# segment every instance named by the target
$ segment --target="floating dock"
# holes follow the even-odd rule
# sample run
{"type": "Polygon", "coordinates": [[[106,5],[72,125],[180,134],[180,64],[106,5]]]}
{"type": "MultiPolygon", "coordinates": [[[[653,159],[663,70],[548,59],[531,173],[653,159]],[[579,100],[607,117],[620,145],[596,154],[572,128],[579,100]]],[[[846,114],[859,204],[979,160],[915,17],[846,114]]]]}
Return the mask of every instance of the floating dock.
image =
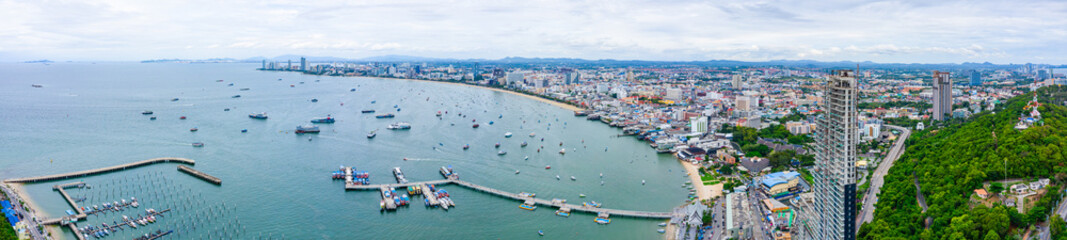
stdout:
{"type": "Polygon", "coordinates": [[[20,183],[46,181],[58,180],[76,177],[83,177],[98,174],[128,169],[159,163],[164,163],[171,162],[191,165],[195,165],[195,161],[190,159],[182,158],[171,158],[156,158],[125,164],[114,166],[76,172],[43,176],[36,177],[20,178],[4,180],[7,183],[20,183]]]}
{"type": "Polygon", "coordinates": [[[217,185],[221,185],[221,179],[218,178],[199,171],[185,166],[178,166],[178,170],[182,172],[184,172],[201,179],[212,183],[217,185]]]}

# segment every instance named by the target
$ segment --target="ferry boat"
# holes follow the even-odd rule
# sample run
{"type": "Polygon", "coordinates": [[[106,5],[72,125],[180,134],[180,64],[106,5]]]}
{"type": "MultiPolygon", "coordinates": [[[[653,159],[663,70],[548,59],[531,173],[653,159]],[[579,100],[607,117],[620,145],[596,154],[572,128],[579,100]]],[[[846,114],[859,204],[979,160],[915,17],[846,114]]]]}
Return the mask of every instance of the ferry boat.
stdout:
{"type": "Polygon", "coordinates": [[[151,111],[145,110],[147,111],[143,111],[142,114],[145,115],[150,115],[154,113],[155,112],[151,111]]]}
{"type": "Polygon", "coordinates": [[[411,128],[411,124],[406,122],[397,122],[387,126],[387,129],[394,130],[407,130],[411,128]]]}
{"type": "Polygon", "coordinates": [[[192,146],[195,147],[203,147],[204,145],[204,143],[200,142],[196,142],[192,143],[192,146]]]}
{"type": "Polygon", "coordinates": [[[510,132],[506,132],[504,136],[507,138],[513,137],[511,136],[514,135],[510,132]]]}
{"type": "Polygon", "coordinates": [[[373,113],[376,111],[372,109],[365,109],[367,110],[362,110],[361,113],[373,113]]]}
{"type": "Polygon", "coordinates": [[[262,113],[255,113],[249,114],[249,117],[255,119],[267,119],[268,117],[266,113],[264,112],[262,113]]]}
{"type": "Polygon", "coordinates": [[[311,120],[311,123],[334,123],[335,121],[329,114],[326,118],[322,118],[316,119],[311,120]]]}
{"type": "Polygon", "coordinates": [[[308,133],[319,133],[320,129],[316,126],[310,125],[307,125],[303,126],[298,126],[295,131],[295,133],[299,134],[308,133]]]}
{"type": "Polygon", "coordinates": [[[386,114],[378,115],[375,117],[380,119],[383,118],[394,118],[395,116],[394,114],[388,113],[386,114]]]}

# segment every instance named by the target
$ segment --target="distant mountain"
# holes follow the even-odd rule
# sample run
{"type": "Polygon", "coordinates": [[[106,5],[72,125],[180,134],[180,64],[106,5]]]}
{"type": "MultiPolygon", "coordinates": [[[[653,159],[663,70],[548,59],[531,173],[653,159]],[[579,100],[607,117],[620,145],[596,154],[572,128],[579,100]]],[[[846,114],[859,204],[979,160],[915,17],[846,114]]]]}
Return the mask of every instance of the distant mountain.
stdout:
{"type": "Polygon", "coordinates": [[[43,59],[41,60],[26,61],[22,63],[53,63],[53,61],[45,59],[43,59]]]}
{"type": "Polygon", "coordinates": [[[237,60],[232,58],[211,58],[209,59],[159,59],[147,60],[139,61],[142,63],[218,63],[237,62],[237,60]]]}

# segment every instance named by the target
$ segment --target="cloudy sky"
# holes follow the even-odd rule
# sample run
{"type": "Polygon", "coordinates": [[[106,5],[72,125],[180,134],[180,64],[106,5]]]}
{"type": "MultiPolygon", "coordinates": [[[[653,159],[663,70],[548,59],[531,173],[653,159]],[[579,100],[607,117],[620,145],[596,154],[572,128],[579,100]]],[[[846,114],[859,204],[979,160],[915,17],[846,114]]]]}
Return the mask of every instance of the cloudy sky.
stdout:
{"type": "Polygon", "coordinates": [[[559,57],[593,59],[702,60],[721,59],[754,61],[784,59],[839,60],[916,63],[980,62],[1007,63],[1067,63],[1067,1],[1026,0],[1022,1],[838,1],[704,1],[670,0],[642,1],[617,0],[503,1],[398,0],[376,1],[142,1],[92,1],[0,0],[0,61],[22,61],[39,59],[64,60],[129,61],[160,58],[269,57],[287,54],[356,58],[386,55],[405,55],[448,58],[559,57]]]}

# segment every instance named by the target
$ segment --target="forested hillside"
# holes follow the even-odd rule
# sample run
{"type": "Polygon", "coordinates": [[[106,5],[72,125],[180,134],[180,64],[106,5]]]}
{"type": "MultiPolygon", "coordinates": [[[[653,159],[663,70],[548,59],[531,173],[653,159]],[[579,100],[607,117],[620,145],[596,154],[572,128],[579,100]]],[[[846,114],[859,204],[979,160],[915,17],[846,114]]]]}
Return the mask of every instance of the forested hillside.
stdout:
{"type": "Polygon", "coordinates": [[[1009,100],[994,113],[987,111],[976,115],[964,123],[916,132],[908,139],[906,152],[890,170],[885,179],[873,221],[862,226],[859,235],[859,239],[1011,239],[1025,231],[1032,223],[1044,221],[1059,197],[1057,193],[1067,178],[1067,167],[1063,149],[1067,149],[1067,109],[1062,105],[1067,93],[1067,87],[1047,87],[1037,90],[1043,121],[1028,129],[1020,131],[1013,128],[1034,93],[1027,93],[1009,100]],[[1014,208],[997,204],[990,208],[979,205],[972,209],[969,198],[975,189],[982,188],[985,181],[1001,180],[1006,178],[1023,179],[1051,178],[1053,186],[1045,188],[1054,194],[1047,194],[1025,213],[1021,214],[1014,208]],[[929,208],[924,213],[916,198],[915,180],[918,181],[929,208]],[[930,218],[928,229],[925,221],[930,218]]]}

